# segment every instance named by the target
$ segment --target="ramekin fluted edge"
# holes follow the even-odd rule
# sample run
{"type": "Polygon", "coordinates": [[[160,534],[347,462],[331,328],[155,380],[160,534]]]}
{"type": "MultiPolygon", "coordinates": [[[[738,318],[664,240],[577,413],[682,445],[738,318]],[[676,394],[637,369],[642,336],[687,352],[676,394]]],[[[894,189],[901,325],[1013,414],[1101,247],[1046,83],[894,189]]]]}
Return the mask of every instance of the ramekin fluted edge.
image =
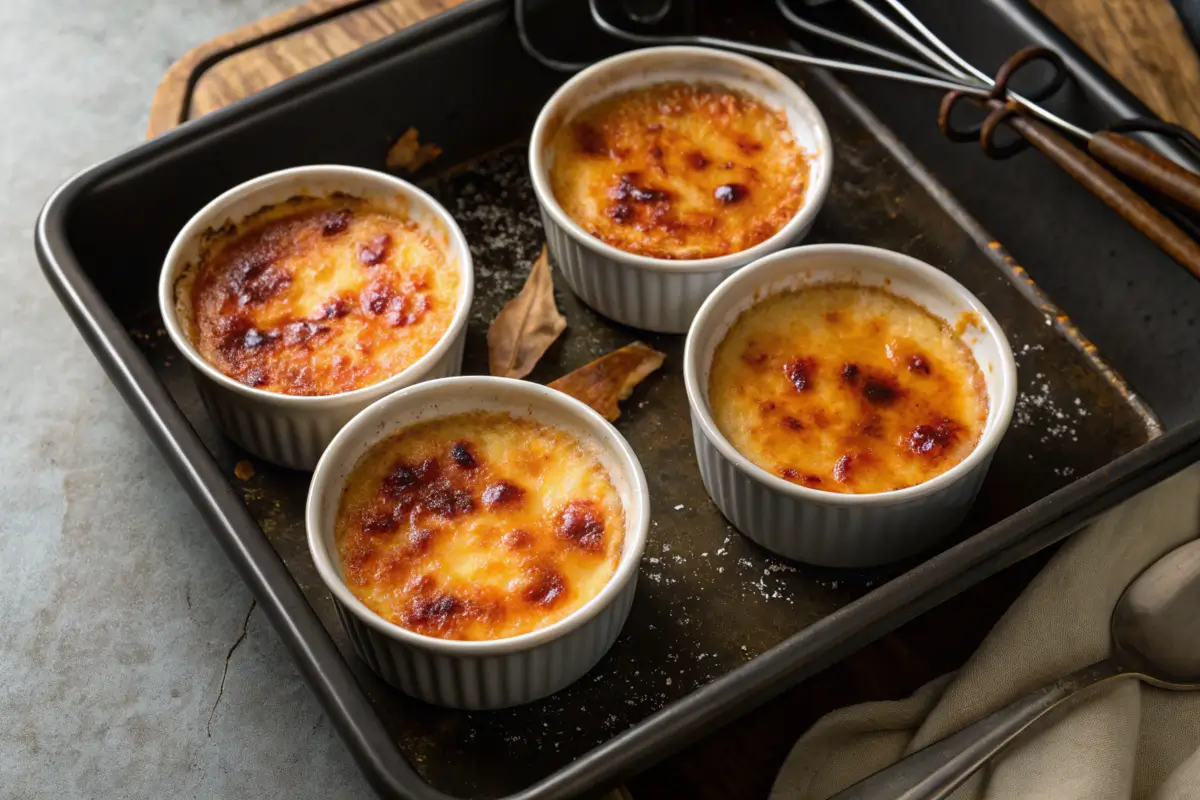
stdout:
{"type": "Polygon", "coordinates": [[[782,251],[749,265],[714,291],[697,315],[685,347],[684,370],[696,454],[705,488],[722,513],[747,537],[786,558],[830,567],[867,567],[892,562],[929,550],[949,535],[969,512],[1013,413],[1017,388],[1015,360],[1001,327],[978,299],[944,272],[908,256],[878,248],[854,245],[811,245],[782,251]],[[871,494],[837,494],[793,484],[760,468],[736,450],[716,427],[708,405],[709,374],[714,353],[738,315],[765,297],[781,291],[832,282],[886,287],[887,291],[912,300],[943,319],[977,320],[963,338],[983,373],[989,401],[988,416],[978,445],[961,463],[925,482],[905,489],[871,494]]]}
{"type": "Polygon", "coordinates": [[[833,165],[832,141],[822,115],[807,94],[782,72],[751,58],[710,48],[671,46],[635,50],[600,61],[567,81],[544,106],[534,126],[529,149],[530,170],[551,256],[572,290],[589,306],[610,319],[636,328],[665,333],[684,333],[707,296],[721,281],[749,262],[800,241],[809,231],[828,193],[833,165]],[[743,251],[715,258],[688,260],[659,259],[629,253],[609,245],[590,235],[562,210],[550,189],[548,152],[555,133],[577,113],[611,94],[667,81],[714,82],[742,91],[786,112],[794,138],[810,154],[809,181],[803,205],[787,224],[767,240],[743,251]]]}
{"type": "Polygon", "coordinates": [[[614,427],[590,408],[571,397],[538,384],[502,378],[468,376],[431,381],[402,390],[379,401],[354,418],[336,436],[318,464],[310,487],[306,511],[308,545],[319,575],[330,590],[355,651],[384,680],[408,694],[429,703],[465,709],[492,709],[527,703],[556,692],[583,676],[599,661],[616,640],[632,605],[640,562],[649,526],[650,505],[645,475],[632,449],[614,427]],[[334,521],[345,480],[357,462],[373,445],[395,432],[419,421],[476,410],[502,411],[561,427],[594,444],[621,498],[625,514],[625,532],[621,555],[613,576],[597,595],[562,620],[529,634],[488,641],[457,641],[424,636],[387,621],[367,608],[345,585],[338,562],[333,535],[334,521]]]}
{"type": "Polygon", "coordinates": [[[200,394],[210,415],[228,437],[252,454],[269,462],[294,469],[311,470],[339,429],[372,402],[392,392],[421,381],[460,374],[474,284],[473,263],[467,241],[451,215],[428,194],[406,181],[377,171],[344,165],[311,165],[269,173],[229,189],[196,213],[177,235],[166,256],[159,283],[159,303],[165,329],[178,350],[192,365],[200,394]],[[442,229],[448,254],[459,269],[460,298],[448,328],[430,350],[408,368],[373,385],[348,392],[322,396],[295,396],[265,391],[244,385],[219,371],[198,352],[178,315],[176,285],[184,270],[195,260],[203,234],[230,221],[237,222],[260,209],[299,196],[325,197],[336,193],[403,201],[413,218],[442,229]]]}

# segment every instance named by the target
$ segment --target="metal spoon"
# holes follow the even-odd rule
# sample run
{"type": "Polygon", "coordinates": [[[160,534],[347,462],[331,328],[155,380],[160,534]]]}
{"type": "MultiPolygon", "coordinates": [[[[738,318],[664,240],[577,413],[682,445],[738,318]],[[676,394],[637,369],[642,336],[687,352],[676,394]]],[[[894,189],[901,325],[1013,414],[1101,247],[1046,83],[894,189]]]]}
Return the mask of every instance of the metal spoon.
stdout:
{"type": "Polygon", "coordinates": [[[1120,678],[1134,677],[1158,687],[1175,690],[1200,689],[1200,539],[1180,547],[1159,559],[1129,585],[1114,608],[1110,625],[1114,653],[1109,658],[1082,669],[1020,699],[956,733],[909,756],[894,765],[837,794],[833,800],[939,800],[944,799],[1010,741],[1048,711],[1087,687],[1120,678]]]}

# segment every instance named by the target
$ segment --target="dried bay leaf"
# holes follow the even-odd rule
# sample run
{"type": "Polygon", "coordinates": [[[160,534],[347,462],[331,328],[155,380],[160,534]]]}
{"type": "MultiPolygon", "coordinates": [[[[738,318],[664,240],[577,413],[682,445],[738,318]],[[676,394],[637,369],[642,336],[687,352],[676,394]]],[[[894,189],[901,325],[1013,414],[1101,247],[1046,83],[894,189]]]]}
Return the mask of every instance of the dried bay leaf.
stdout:
{"type": "Polygon", "coordinates": [[[588,405],[610,421],[614,421],[620,416],[619,401],[628,398],[634,388],[651,373],[660,368],[666,356],[662,352],[655,350],[640,342],[635,342],[602,357],[550,383],[550,387],[576,398],[588,405]]]}
{"type": "Polygon", "coordinates": [[[534,263],[521,291],[501,309],[488,331],[489,371],[491,375],[519,379],[529,374],[543,355],[567,327],[566,320],[556,307],[547,250],[544,245],[540,256],[534,263]]]}
{"type": "Polygon", "coordinates": [[[389,149],[386,155],[385,164],[389,170],[403,170],[409,173],[413,173],[432,161],[442,153],[442,149],[438,145],[430,143],[424,144],[419,143],[419,132],[416,128],[410,127],[389,149]]]}

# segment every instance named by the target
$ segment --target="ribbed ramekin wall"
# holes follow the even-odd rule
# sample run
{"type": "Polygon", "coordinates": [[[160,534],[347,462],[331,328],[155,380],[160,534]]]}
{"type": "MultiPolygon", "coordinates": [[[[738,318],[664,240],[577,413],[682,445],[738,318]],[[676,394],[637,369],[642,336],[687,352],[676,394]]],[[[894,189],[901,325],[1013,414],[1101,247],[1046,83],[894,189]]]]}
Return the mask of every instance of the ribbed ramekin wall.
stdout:
{"type": "Polygon", "coordinates": [[[324,398],[304,398],[313,402],[284,407],[265,399],[245,395],[226,388],[200,373],[196,373],[196,382],[209,413],[229,438],[251,453],[269,462],[294,469],[312,470],[333,437],[353,416],[379,398],[421,381],[460,374],[465,340],[465,325],[444,353],[422,373],[413,375],[412,380],[385,385],[350,404],[335,396],[324,398]]]}
{"type": "Polygon", "coordinates": [[[981,486],[991,461],[990,456],[955,482],[932,494],[892,504],[856,505],[829,504],[798,499],[766,486],[740,470],[709,441],[693,415],[693,437],[703,483],[717,506],[739,531],[765,548],[793,560],[829,567],[868,567],[891,562],[925,551],[953,532],[969,510],[981,486]]]}
{"type": "MultiPolygon", "coordinates": [[[[576,295],[586,304],[606,317],[631,327],[662,333],[686,333],[700,307],[711,292],[723,281],[748,262],[742,262],[723,270],[691,272],[645,268],[607,257],[580,243],[555,222],[542,206],[542,216],[548,247],[554,263],[576,295]]],[[[802,240],[808,232],[807,226],[786,242],[778,242],[778,250],[802,240]]]]}
{"type": "Polygon", "coordinates": [[[692,272],[658,271],[625,264],[590,250],[575,240],[543,211],[543,220],[549,250],[555,265],[575,293],[585,303],[606,317],[635,328],[666,333],[685,333],[705,298],[737,267],[715,272],[692,272]]]}
{"type": "Polygon", "coordinates": [[[485,656],[460,655],[440,652],[390,637],[371,628],[335,600],[342,622],[358,655],[384,680],[409,695],[435,705],[472,710],[498,709],[530,702],[557,692],[584,675],[602,658],[616,639],[628,615],[636,589],[636,573],[600,612],[578,627],[558,637],[516,652],[485,656]]]}

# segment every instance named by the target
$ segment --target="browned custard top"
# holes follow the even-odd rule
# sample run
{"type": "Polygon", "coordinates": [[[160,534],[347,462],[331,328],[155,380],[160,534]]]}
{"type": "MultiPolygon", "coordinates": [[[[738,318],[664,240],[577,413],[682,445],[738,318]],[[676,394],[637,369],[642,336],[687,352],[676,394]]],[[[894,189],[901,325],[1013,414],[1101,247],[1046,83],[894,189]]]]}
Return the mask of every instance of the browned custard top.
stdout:
{"type": "Polygon", "coordinates": [[[716,350],[709,381],[709,401],[717,427],[736,449],[760,467],[790,482],[816,489],[844,493],[872,493],[907,488],[924,482],[960,463],[978,444],[989,410],[984,378],[970,351],[945,323],[915,303],[881,289],[844,285],[827,285],[774,295],[751,307],[739,317],[716,350]]]}
{"type": "Polygon", "coordinates": [[[297,198],[263,209],[238,225],[209,233],[197,263],[190,268],[176,290],[181,319],[190,321],[192,341],[205,359],[223,373],[247,386],[290,395],[328,395],[366,387],[398,373],[427,353],[448,329],[460,296],[459,268],[449,254],[448,233],[437,223],[420,224],[389,204],[346,196],[323,199],[297,198]]]}
{"type": "Polygon", "coordinates": [[[588,232],[612,246],[633,253],[662,259],[696,259],[720,256],[748,249],[777,233],[803,206],[809,170],[805,154],[794,140],[785,113],[741,93],[715,85],[665,83],[620,94],[589,108],[557,132],[551,146],[550,179],[554,196],[564,212],[588,232]]]}
{"type": "Polygon", "coordinates": [[[334,534],[347,586],[370,609],[391,622],[424,635],[450,639],[481,640],[505,638],[537,630],[563,618],[595,596],[613,576],[624,542],[624,511],[619,495],[593,448],[564,430],[502,413],[472,412],[417,424],[399,432],[372,448],[353,469],[341,499],[334,534]]]}

